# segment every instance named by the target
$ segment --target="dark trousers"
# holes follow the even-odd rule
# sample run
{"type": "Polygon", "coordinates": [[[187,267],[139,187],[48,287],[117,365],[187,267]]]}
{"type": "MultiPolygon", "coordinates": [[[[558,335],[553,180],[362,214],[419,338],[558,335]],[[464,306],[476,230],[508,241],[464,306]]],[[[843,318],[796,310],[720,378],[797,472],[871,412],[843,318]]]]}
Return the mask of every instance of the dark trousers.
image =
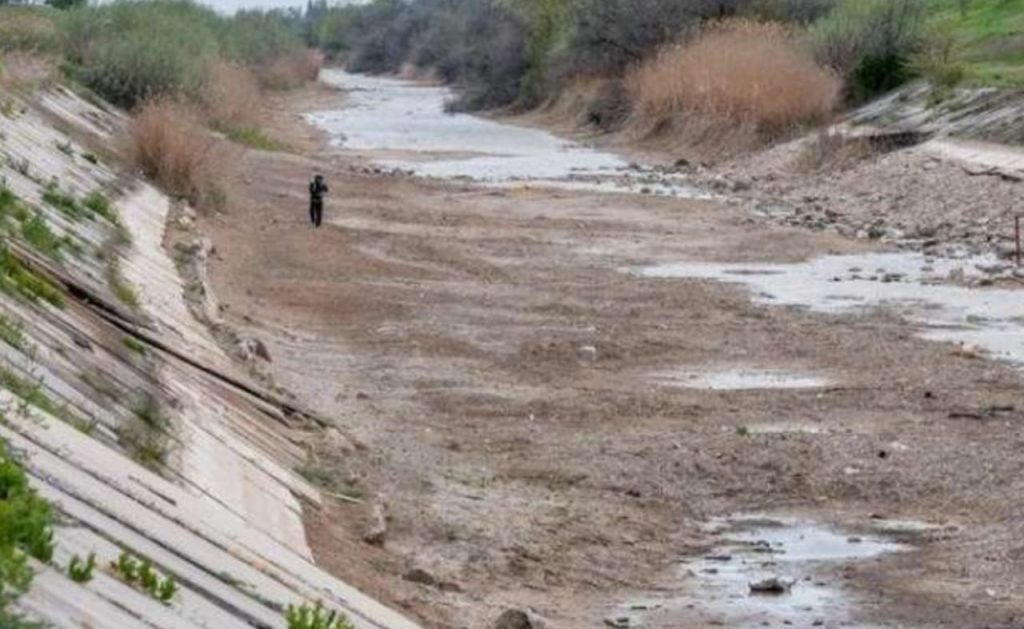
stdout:
{"type": "Polygon", "coordinates": [[[312,198],[310,204],[310,219],[312,224],[316,227],[320,227],[322,223],[323,211],[323,200],[318,198],[312,198]]]}

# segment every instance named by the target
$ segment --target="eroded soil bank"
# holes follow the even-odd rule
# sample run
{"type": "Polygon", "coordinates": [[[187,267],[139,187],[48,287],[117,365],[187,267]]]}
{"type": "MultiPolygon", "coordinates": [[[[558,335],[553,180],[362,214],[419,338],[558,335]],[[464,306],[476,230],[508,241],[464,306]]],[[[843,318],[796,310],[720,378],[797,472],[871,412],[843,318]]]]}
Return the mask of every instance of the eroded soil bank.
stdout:
{"type": "Polygon", "coordinates": [[[395,159],[395,152],[372,148],[346,152],[303,120],[306,113],[344,108],[346,94],[321,87],[272,102],[273,132],[292,146],[292,152],[237,151],[223,162],[232,169],[230,202],[224,212],[199,218],[214,245],[210,276],[227,321],[266,344],[275,380],[346,430],[313,443],[309,473],[361,503],[337,499],[310,513],[306,527],[317,560],[339,576],[436,627],[488,627],[507,608],[521,609],[552,627],[637,626],[830,626],[1013,627],[1024,612],[1024,552],[1020,497],[1024,489],[1019,371],[951,344],[922,339],[920,325],[884,308],[821,312],[754,301],[744,286],[708,279],[646,277],[628,270],[686,261],[797,262],[825,254],[866,252],[872,245],[829,232],[788,228],[737,203],[508,184],[497,187],[376,172],[369,160],[395,159]],[[737,543],[735,528],[709,526],[723,518],[755,512],[773,522],[800,521],[829,532],[828,543],[899,545],[899,551],[787,563],[770,534],[762,570],[798,580],[788,597],[822,586],[831,594],[795,608],[753,606],[741,616],[708,594],[707,564],[737,543]],[[783,373],[802,375],[801,385],[685,386],[664,374],[783,373]],[[314,167],[324,171],[332,188],[325,227],[313,231],[306,217],[305,184],[314,167]],[[385,504],[388,530],[378,546],[362,539],[385,504]]]}

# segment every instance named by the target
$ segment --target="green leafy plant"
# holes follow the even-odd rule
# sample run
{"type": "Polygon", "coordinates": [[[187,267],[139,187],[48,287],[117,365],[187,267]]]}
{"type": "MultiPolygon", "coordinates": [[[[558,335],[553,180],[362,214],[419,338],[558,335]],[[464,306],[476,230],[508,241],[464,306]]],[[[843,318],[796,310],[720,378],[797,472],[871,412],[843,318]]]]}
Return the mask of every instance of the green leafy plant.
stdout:
{"type": "Polygon", "coordinates": [[[151,560],[145,558],[140,561],[127,551],[123,551],[116,562],[111,562],[110,566],[113,572],[128,584],[139,588],[154,598],[166,604],[172,600],[178,591],[178,586],[173,576],[169,575],[161,576],[154,568],[151,560]]]}
{"type": "Polygon", "coordinates": [[[148,559],[143,559],[138,571],[139,577],[139,583],[144,590],[154,596],[159,583],[159,577],[152,567],[152,562],[148,559]]]}
{"type": "Polygon", "coordinates": [[[133,585],[139,580],[139,565],[135,557],[126,551],[123,551],[115,562],[111,562],[111,569],[124,581],[129,584],[133,585]]]}
{"type": "Polygon", "coordinates": [[[42,301],[49,303],[57,307],[64,307],[64,298],[60,290],[49,281],[24,266],[6,246],[0,245],[0,291],[12,295],[19,295],[33,302],[42,301]]]}
{"type": "Polygon", "coordinates": [[[175,596],[178,590],[178,586],[174,578],[169,575],[158,584],[156,591],[156,597],[164,603],[169,603],[175,596]]]}
{"type": "Polygon", "coordinates": [[[85,583],[92,580],[96,561],[96,557],[95,553],[90,553],[84,562],[77,554],[72,559],[68,568],[68,575],[75,583],[85,583]]]}
{"type": "Polygon", "coordinates": [[[60,251],[64,243],[62,239],[55,235],[48,225],[44,217],[37,212],[34,216],[22,223],[21,230],[22,237],[38,251],[48,257],[55,259],[60,258],[60,251]]]}
{"type": "Polygon", "coordinates": [[[117,215],[112,206],[110,199],[101,190],[95,190],[91,192],[82,200],[81,205],[95,214],[103,217],[113,223],[117,223],[118,219],[117,215]]]}
{"type": "MultiPolygon", "coordinates": [[[[54,518],[51,506],[30,487],[27,476],[21,465],[11,454],[6,444],[0,439],[0,622],[15,617],[9,615],[8,606],[27,589],[33,576],[27,560],[31,557],[43,562],[49,562],[52,558],[54,548],[52,527],[54,518]]],[[[0,626],[12,626],[1,622],[0,626]]],[[[20,626],[15,622],[11,622],[15,627],[20,626]]]]}
{"type": "Polygon", "coordinates": [[[328,613],[320,600],[313,607],[305,603],[299,606],[289,605],[285,617],[289,629],[354,629],[355,625],[351,621],[343,612],[333,610],[328,613]]]}
{"type": "Polygon", "coordinates": [[[122,345],[129,350],[141,356],[145,356],[147,352],[146,346],[133,337],[129,336],[122,337],[122,345]]]}

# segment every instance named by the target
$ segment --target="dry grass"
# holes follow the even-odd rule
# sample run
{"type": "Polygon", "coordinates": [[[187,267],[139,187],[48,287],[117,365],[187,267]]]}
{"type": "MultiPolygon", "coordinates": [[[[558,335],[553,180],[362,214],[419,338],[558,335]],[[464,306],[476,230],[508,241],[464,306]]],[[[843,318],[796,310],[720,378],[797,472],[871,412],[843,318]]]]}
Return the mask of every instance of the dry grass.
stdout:
{"type": "Polygon", "coordinates": [[[789,29],[781,25],[732,20],[713,25],[691,40],[670,46],[632,72],[626,80],[636,117],[650,125],[664,125],[666,120],[679,114],[692,118],[709,117],[714,120],[704,123],[709,127],[716,126],[715,121],[725,125],[753,128],[761,135],[775,135],[803,124],[825,120],[836,105],[840,91],[840,83],[833,73],[817,64],[810,53],[802,47],[789,29]]]}
{"type": "Polygon", "coordinates": [[[271,89],[289,89],[300,86],[307,82],[316,80],[324,61],[322,53],[312,50],[307,50],[279,57],[258,70],[259,84],[271,89]]]}
{"type": "Polygon", "coordinates": [[[0,55],[0,88],[11,89],[31,89],[47,83],[53,79],[55,74],[55,67],[53,61],[47,56],[34,53],[14,52],[0,55]]]}
{"type": "Polygon", "coordinates": [[[148,177],[159,184],[169,193],[187,198],[195,203],[200,198],[203,185],[201,177],[208,145],[207,135],[193,109],[173,100],[162,98],[146,102],[138,111],[131,129],[131,161],[148,177]]]}
{"type": "Polygon", "coordinates": [[[208,71],[203,98],[204,107],[209,118],[216,125],[241,126],[249,127],[258,124],[258,109],[255,105],[261,101],[259,84],[251,71],[245,67],[221,61],[212,64],[208,71]]]}
{"type": "Polygon", "coordinates": [[[45,8],[26,6],[0,6],[0,52],[20,51],[37,53],[51,51],[57,42],[57,31],[52,16],[45,8]]]}

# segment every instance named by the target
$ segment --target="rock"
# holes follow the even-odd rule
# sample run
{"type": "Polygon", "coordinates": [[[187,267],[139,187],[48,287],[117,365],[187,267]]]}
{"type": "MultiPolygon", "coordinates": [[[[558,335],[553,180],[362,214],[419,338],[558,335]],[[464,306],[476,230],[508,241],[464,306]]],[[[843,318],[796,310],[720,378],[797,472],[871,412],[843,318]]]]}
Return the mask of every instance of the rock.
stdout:
{"type": "Polygon", "coordinates": [[[788,593],[792,588],[794,581],[777,576],[773,576],[756,582],[750,583],[749,586],[750,592],[756,594],[768,594],[779,595],[788,593]]]}
{"type": "Polygon", "coordinates": [[[590,345],[578,347],[577,353],[580,361],[591,363],[596,362],[597,358],[597,347],[590,345]]]}
{"type": "Polygon", "coordinates": [[[266,362],[272,362],[269,352],[263,342],[258,339],[251,338],[241,340],[239,344],[241,353],[245,361],[249,361],[258,358],[266,362]]]}
{"type": "Polygon", "coordinates": [[[608,618],[603,621],[605,625],[614,629],[625,629],[631,626],[630,618],[626,617],[616,617],[614,618],[608,618]]]}
{"type": "Polygon", "coordinates": [[[363,535],[363,541],[373,545],[383,545],[387,535],[388,529],[387,504],[384,496],[378,496],[373,505],[369,521],[363,535]]]}
{"type": "Polygon", "coordinates": [[[462,593],[464,590],[461,585],[456,582],[450,581],[441,581],[438,585],[439,589],[444,592],[462,593]]]}
{"type": "Polygon", "coordinates": [[[92,352],[92,345],[90,341],[85,337],[76,333],[72,332],[71,334],[71,338],[74,344],[80,348],[87,351],[92,352]]]}
{"type": "Polygon", "coordinates": [[[500,615],[493,625],[491,629],[534,629],[534,626],[529,617],[526,613],[520,610],[512,609],[508,609],[500,615]]]}
{"type": "Polygon", "coordinates": [[[420,568],[413,568],[402,575],[402,578],[407,581],[431,587],[434,587],[438,585],[437,579],[431,574],[425,570],[420,568]]]}

